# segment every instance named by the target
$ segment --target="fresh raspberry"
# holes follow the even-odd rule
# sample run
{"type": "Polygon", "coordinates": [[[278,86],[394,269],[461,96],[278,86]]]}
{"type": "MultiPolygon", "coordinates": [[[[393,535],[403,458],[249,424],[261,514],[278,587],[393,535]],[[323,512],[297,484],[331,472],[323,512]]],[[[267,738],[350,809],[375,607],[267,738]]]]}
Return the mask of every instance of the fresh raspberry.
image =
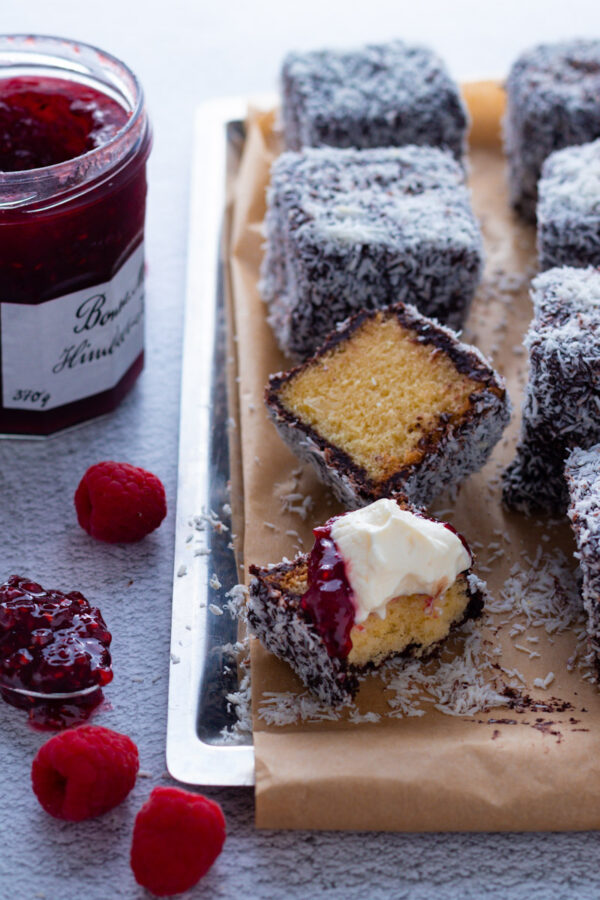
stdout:
{"type": "Polygon", "coordinates": [[[134,542],[141,539],[159,526],[166,514],[166,499],[164,487],[155,475],[133,465],[111,461],[104,461],[91,466],[84,475],[75,493],[75,505],[79,523],[92,537],[108,542],[134,542]]]}
{"type": "Polygon", "coordinates": [[[64,732],[53,737],[40,748],[33,762],[31,776],[33,789],[42,807],[52,816],[72,821],[78,821],[103,814],[122,802],[134,786],[139,766],[137,746],[127,736],[103,727],[85,725],[64,732]]]}
{"type": "Polygon", "coordinates": [[[189,890],[208,871],[221,851],[225,840],[226,832],[225,820],[220,806],[204,796],[171,787],[156,787],[136,817],[131,850],[131,866],[137,882],[159,896],[167,896],[189,890]]]}

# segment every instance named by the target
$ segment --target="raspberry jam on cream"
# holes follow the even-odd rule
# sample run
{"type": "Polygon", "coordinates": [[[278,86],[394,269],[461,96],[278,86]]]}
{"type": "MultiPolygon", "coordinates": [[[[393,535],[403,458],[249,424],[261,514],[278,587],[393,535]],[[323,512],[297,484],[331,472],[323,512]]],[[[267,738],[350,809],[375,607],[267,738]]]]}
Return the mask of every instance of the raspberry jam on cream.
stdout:
{"type": "Polygon", "coordinates": [[[0,36],[0,433],[44,435],[113,410],[134,383],[143,366],[144,302],[144,228],[146,193],[146,161],[151,147],[151,134],[140,85],[124,64],[92,47],[52,38],[0,36]]]}
{"type": "Polygon", "coordinates": [[[372,613],[385,619],[389,602],[401,596],[423,595],[426,609],[434,615],[435,603],[472,563],[472,556],[464,539],[452,527],[402,508],[394,500],[382,499],[366,507],[332,518],[322,527],[314,530],[316,541],[308,560],[308,589],[302,599],[302,608],[311,616],[331,656],[346,658],[352,647],[351,632],[353,627],[362,625],[372,613]]]}

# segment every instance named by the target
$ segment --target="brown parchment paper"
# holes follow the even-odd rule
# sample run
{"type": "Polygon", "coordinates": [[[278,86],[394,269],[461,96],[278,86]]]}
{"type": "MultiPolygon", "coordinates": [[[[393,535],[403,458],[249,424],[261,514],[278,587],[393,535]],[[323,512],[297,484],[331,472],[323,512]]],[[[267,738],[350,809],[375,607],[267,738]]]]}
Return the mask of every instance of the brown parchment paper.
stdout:
{"type": "MultiPolygon", "coordinates": [[[[594,687],[566,667],[576,641],[572,634],[558,635],[551,644],[541,634],[538,649],[542,658],[533,660],[517,650],[504,627],[502,666],[519,668],[529,684],[553,671],[556,677],[549,690],[528,690],[534,698],[567,700],[572,707],[563,712],[494,710],[468,718],[453,718],[433,710],[420,718],[382,719],[376,723],[352,724],[346,719],[282,727],[267,726],[259,714],[264,692],[305,690],[290,669],[253,641],[252,660],[257,826],[271,828],[354,829],[417,831],[472,830],[574,830],[600,827],[600,700],[594,687]]],[[[508,206],[499,125],[504,100],[501,89],[492,82],[464,86],[473,119],[469,172],[475,210],[482,224],[486,248],[486,274],[468,322],[464,337],[480,346],[506,378],[515,409],[512,424],[484,471],[466,480],[454,501],[444,496],[434,506],[471,540],[484,544],[477,563],[486,565],[487,545],[503,531],[506,553],[483,574],[493,595],[498,595],[515,561],[522,563],[525,550],[534,556],[540,544],[548,555],[560,546],[570,557],[573,551],[570,529],[507,513],[500,503],[499,473],[513,455],[527,362],[520,342],[532,314],[525,281],[535,268],[535,232],[515,219],[508,206]],[[506,273],[519,275],[522,289],[507,291],[506,273]]],[[[311,530],[340,508],[308,468],[303,467],[280,440],[265,414],[262,395],[269,374],[289,366],[276,347],[257,288],[269,165],[280,148],[273,113],[251,113],[235,197],[230,244],[231,277],[239,373],[239,401],[244,493],[244,564],[275,562],[313,544],[311,530]],[[305,522],[295,513],[282,511],[282,498],[292,490],[311,495],[316,502],[305,522]]],[[[389,712],[389,702],[378,676],[365,680],[356,702],[361,711],[389,712]]]]}

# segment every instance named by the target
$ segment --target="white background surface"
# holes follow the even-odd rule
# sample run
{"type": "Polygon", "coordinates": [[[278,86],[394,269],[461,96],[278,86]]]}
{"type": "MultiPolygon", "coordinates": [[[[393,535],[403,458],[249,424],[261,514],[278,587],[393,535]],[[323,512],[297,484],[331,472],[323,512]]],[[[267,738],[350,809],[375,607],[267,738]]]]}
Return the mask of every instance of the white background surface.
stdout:
{"type": "MultiPolygon", "coordinates": [[[[78,588],[101,607],[114,635],[115,681],[106,692],[112,706],[94,721],[129,733],[139,746],[144,773],[128,801],[101,819],[76,825],[51,820],[39,807],[28,785],[30,761],[44,738],[28,728],[19,712],[0,703],[0,900],[35,898],[53,900],[106,900],[147,896],[135,884],[127,862],[133,817],[155,784],[166,783],[164,753],[177,448],[179,372],[185,275],[191,124],[193,106],[211,96],[273,89],[282,55],[289,49],[402,37],[432,44],[445,58],[456,78],[504,74],[516,54],[530,43],[572,36],[600,36],[600,3],[577,0],[463,0],[452,4],[443,0],[368,0],[304,0],[295,4],[279,0],[195,0],[101,0],[0,0],[0,28],[5,31],[57,34],[95,43],[127,61],[144,83],[156,139],[149,167],[150,192],[147,227],[148,277],[147,368],[134,391],[115,415],[73,434],[42,443],[10,442],[0,443],[0,492],[1,578],[18,571],[53,587],[78,588]],[[155,471],[165,481],[171,512],[160,530],[138,546],[105,546],[88,538],[76,525],[71,495],[87,466],[103,458],[125,459],[155,471]]],[[[251,790],[206,791],[223,803],[230,833],[222,857],[189,898],[423,898],[591,898],[600,896],[600,838],[597,834],[497,835],[413,835],[272,833],[255,831],[251,790]]]]}

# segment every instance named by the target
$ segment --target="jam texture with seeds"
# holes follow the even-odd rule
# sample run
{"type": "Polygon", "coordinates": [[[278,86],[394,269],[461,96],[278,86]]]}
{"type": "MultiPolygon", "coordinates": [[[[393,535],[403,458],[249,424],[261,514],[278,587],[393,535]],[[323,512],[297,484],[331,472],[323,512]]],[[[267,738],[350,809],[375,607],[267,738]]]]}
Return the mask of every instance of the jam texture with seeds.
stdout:
{"type": "Polygon", "coordinates": [[[344,561],[337,546],[331,536],[331,520],[326,524],[313,530],[316,539],[308,560],[308,589],[301,599],[301,607],[309,614],[322,637],[330,657],[346,658],[352,648],[350,633],[353,626],[356,612],[352,598],[353,594],[346,575],[344,561]]]}
{"type": "Polygon", "coordinates": [[[72,724],[74,719],[85,718],[102,699],[101,687],[112,681],[110,646],[111,636],[99,610],[91,606],[84,596],[76,590],[67,594],[57,590],[46,590],[32,580],[13,575],[0,588],[0,691],[4,699],[13,705],[33,709],[45,705],[48,720],[56,720],[55,725],[72,724]],[[83,691],[98,686],[98,691],[82,698],[69,698],[64,704],[52,700],[52,694],[83,691]],[[19,690],[48,694],[48,702],[12,691],[11,687],[19,690]],[[77,707],[81,714],[58,708],[66,705],[77,707]]]}
{"type": "Polygon", "coordinates": [[[0,79],[0,171],[7,172],[29,170],[55,165],[80,156],[108,142],[128,120],[130,114],[113,99],[87,85],[67,80],[37,77],[0,79]]]}

